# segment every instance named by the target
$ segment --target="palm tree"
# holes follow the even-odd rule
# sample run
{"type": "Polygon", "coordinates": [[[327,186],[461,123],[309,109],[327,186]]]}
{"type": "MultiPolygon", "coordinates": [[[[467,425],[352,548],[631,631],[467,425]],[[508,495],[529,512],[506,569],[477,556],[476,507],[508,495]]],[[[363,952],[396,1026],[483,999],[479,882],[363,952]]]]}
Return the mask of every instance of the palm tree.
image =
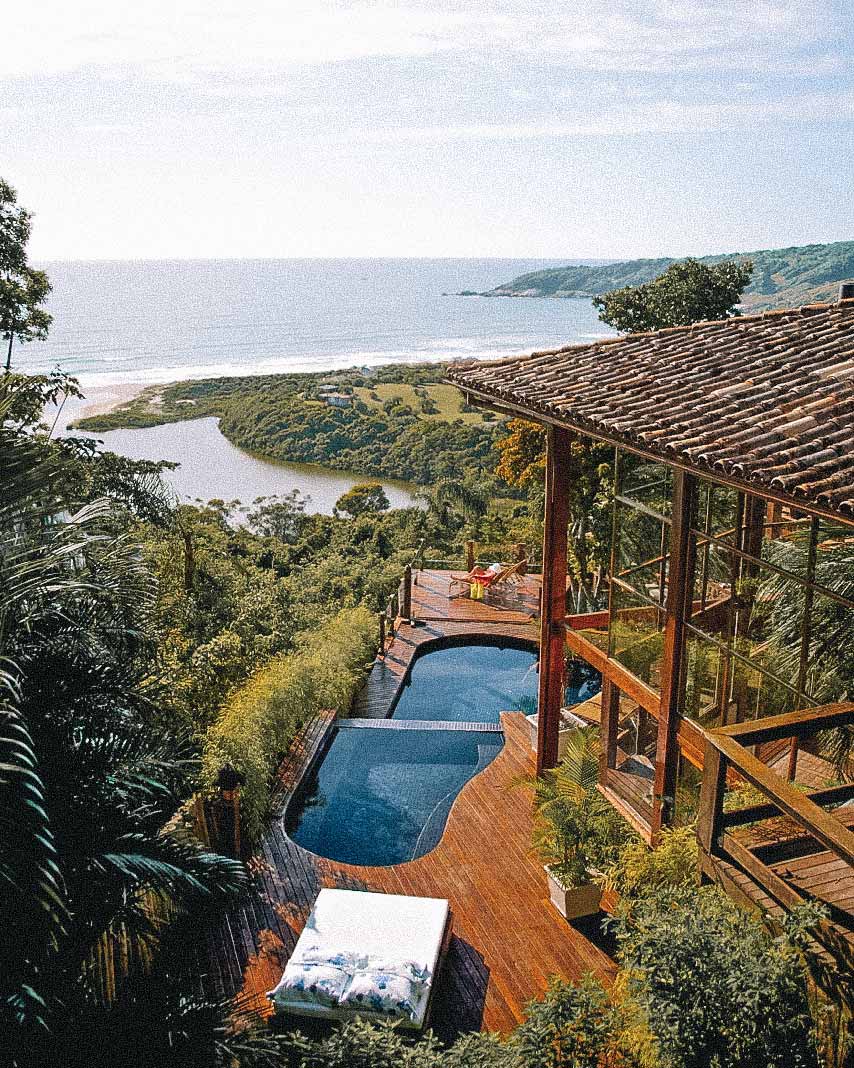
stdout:
{"type": "MultiPolygon", "coordinates": [[[[854,638],[854,613],[843,604],[816,592],[810,610],[810,631],[807,652],[808,671],[805,685],[814,704],[850,699],[854,693],[854,663],[850,654],[854,638]]],[[[775,673],[796,688],[798,684],[802,650],[802,619],[807,606],[803,588],[784,574],[769,572],[759,588],[756,612],[767,612],[765,653],[775,673]]],[[[854,541],[849,528],[824,528],[816,556],[814,575],[815,582],[849,601],[854,601],[854,541]]],[[[809,530],[800,530],[770,543],[770,562],[780,568],[795,575],[806,575],[809,552],[809,530]]],[[[820,740],[823,752],[836,766],[840,774],[849,775],[854,748],[854,728],[846,727],[827,732],[820,740]]]]}
{"type": "Polygon", "coordinates": [[[516,781],[534,789],[535,818],[532,846],[542,860],[568,889],[586,882],[593,868],[602,870],[613,861],[619,848],[632,835],[629,827],[598,790],[600,748],[597,729],[589,728],[577,731],[568,741],[561,763],[540,777],[526,776],[516,781]]]}
{"type": "MultiPolygon", "coordinates": [[[[110,504],[98,501],[69,516],[54,487],[63,484],[63,459],[36,437],[22,433],[11,417],[16,398],[9,387],[0,392],[0,767],[0,817],[3,835],[0,857],[0,913],[2,917],[0,1023],[6,1064],[77,1063],[83,1021],[108,1014],[140,978],[172,920],[237,892],[247,883],[242,864],[210,853],[170,825],[193,774],[192,752],[180,739],[150,727],[157,690],[147,682],[152,582],[135,544],[105,531],[110,504]],[[117,946],[122,953],[120,966],[104,961],[117,946]]],[[[191,1003],[179,997],[172,1024],[191,1003]]],[[[147,1021],[156,1031],[167,1024],[155,1018],[147,1021]]]]}

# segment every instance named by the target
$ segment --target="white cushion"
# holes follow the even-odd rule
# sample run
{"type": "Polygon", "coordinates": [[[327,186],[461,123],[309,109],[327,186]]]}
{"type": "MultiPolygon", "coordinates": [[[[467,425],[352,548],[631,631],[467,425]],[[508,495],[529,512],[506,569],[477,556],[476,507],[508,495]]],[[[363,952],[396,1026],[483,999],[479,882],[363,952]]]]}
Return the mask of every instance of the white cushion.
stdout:
{"type": "Polygon", "coordinates": [[[405,976],[386,972],[362,971],[355,974],[348,985],[340,1004],[353,1009],[376,1013],[395,1019],[413,1020],[420,1003],[423,984],[405,976]]]}

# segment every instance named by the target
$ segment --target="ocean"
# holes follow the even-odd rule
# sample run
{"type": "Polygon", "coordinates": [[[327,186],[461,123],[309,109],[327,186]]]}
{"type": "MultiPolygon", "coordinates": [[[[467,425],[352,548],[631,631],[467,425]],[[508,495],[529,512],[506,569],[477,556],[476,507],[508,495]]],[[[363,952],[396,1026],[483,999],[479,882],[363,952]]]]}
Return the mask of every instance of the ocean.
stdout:
{"type": "Polygon", "coordinates": [[[55,319],[47,342],[15,347],[14,366],[31,374],[60,366],[88,386],[165,382],[181,379],[295,371],[323,371],[357,365],[510,355],[609,335],[588,300],[488,298],[447,295],[466,290],[484,291],[527,271],[573,261],[486,259],[292,259],[284,260],[222,260],[63,262],[41,264],[54,286],[48,307],[55,319]]]}
{"type": "MultiPolygon", "coordinates": [[[[60,434],[77,415],[128,398],[137,386],[194,378],[327,370],[363,365],[506,356],[609,335],[588,300],[461,297],[452,295],[462,290],[484,291],[525,272],[572,261],[443,259],[66,262],[41,264],[54,284],[49,309],[55,318],[47,342],[15,347],[14,369],[36,374],[58,366],[78,377],[87,400],[65,403],[56,424],[60,434]]],[[[244,503],[297,490],[310,498],[309,510],[330,514],[339,496],[365,476],[308,465],[272,462],[243,452],[221,436],[216,419],[197,419],[175,424],[97,434],[105,449],[136,459],[176,461],[181,466],[166,476],[179,500],[225,499],[244,503]]],[[[393,508],[417,503],[416,487],[385,479],[384,486],[393,508]]]]}

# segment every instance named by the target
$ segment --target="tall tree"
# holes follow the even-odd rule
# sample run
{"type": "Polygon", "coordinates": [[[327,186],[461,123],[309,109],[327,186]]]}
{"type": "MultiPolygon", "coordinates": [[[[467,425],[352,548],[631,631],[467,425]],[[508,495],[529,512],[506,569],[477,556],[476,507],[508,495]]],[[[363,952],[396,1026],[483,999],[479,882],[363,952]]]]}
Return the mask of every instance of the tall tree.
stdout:
{"type": "Polygon", "coordinates": [[[711,266],[690,258],[670,265],[656,280],[637,286],[617,289],[593,299],[593,304],[599,311],[600,320],[622,332],[633,333],[687,325],[701,321],[724,319],[738,314],[737,304],[752,275],[753,265],[751,261],[725,261],[711,266]]]}
{"type": "Polygon", "coordinates": [[[53,317],[42,307],[51,290],[47,274],[31,267],[27,260],[27,245],[30,237],[32,214],[17,204],[17,192],[6,180],[0,179],[0,336],[7,341],[5,372],[10,372],[14,340],[22,342],[45,339],[53,317]]]}

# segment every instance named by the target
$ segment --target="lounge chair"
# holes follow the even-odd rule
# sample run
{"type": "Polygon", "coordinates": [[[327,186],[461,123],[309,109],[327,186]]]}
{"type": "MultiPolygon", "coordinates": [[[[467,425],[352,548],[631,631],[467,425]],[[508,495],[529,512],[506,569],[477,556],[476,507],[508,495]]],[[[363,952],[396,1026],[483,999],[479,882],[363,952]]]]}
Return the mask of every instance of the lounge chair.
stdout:
{"type": "Polygon", "coordinates": [[[449,594],[451,598],[471,593],[472,586],[479,585],[484,589],[489,589],[503,585],[515,585],[520,583],[527,566],[527,560],[522,560],[497,570],[476,568],[467,575],[452,577],[449,587],[449,594]],[[455,585],[461,587],[458,592],[454,592],[455,585]]]}
{"type": "Polygon", "coordinates": [[[267,995],[279,1013],[341,1021],[359,1016],[397,1020],[402,1027],[420,1031],[426,1025],[433,999],[436,974],[450,939],[451,917],[448,900],[322,888],[278,985],[267,995]]]}

